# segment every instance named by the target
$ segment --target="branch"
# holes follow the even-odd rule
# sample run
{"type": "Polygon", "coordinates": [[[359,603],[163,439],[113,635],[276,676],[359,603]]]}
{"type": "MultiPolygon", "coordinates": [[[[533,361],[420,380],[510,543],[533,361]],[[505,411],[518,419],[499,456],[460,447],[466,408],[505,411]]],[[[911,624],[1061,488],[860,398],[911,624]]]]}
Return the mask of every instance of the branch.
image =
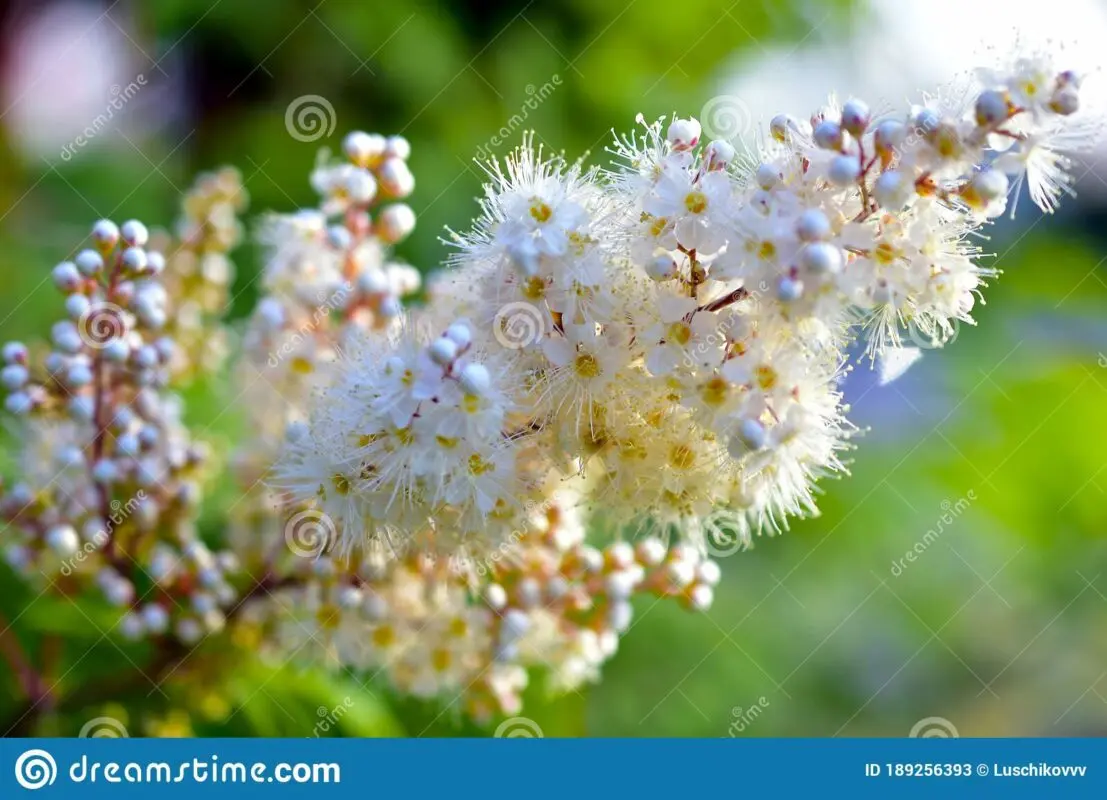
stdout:
{"type": "Polygon", "coordinates": [[[724,308],[749,296],[748,290],[744,288],[738,288],[727,294],[697,308],[696,311],[714,312],[724,308]]]}

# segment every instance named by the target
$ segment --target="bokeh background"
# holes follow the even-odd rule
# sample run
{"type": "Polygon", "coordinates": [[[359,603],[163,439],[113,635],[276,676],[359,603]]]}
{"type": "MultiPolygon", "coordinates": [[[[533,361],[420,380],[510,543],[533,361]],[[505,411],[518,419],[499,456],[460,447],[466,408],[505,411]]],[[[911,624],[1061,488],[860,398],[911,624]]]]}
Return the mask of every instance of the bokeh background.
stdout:
{"type": "MultiPolygon", "coordinates": [[[[1096,2],[1054,0],[1047,16],[999,2],[684,0],[513,2],[438,0],[368,3],[358,0],[31,0],[0,5],[0,339],[45,337],[61,306],[46,280],[52,266],[72,253],[98,217],[169,223],[194,173],[230,162],[242,170],[254,212],[313,204],[307,174],[321,146],[337,147],[344,132],[354,128],[402,134],[412,141],[419,228],[399,252],[423,270],[443,260],[442,226],[466,226],[480,182],[477,153],[504,154],[532,126],[547,147],[602,161],[611,128],[628,129],[637,115],[717,113],[713,126],[746,136],[778,111],[806,114],[832,89],[891,107],[1016,41],[1048,37],[1055,17],[1076,66],[1094,65],[1107,17],[1096,2]],[[322,96],[334,108],[334,129],[311,143],[288,135],[285,109],[305,94],[322,96]],[[64,154],[77,134],[141,74],[144,85],[91,141],[64,154]]],[[[984,245],[1004,274],[987,292],[978,327],[962,327],[952,348],[929,353],[903,377],[886,387],[860,369],[847,382],[856,423],[869,428],[853,455],[851,478],[824,483],[823,515],[722,561],[724,576],[714,607],[703,615],[645,602],[599,686],[558,699],[534,691],[524,712],[548,735],[692,736],[907,735],[914,730],[976,736],[1101,734],[1107,731],[1107,287],[1103,161],[1093,153],[1078,170],[1080,198],[1044,221],[1024,198],[1017,219],[995,225],[984,245]]],[[[327,709],[346,708],[330,735],[481,735],[447,710],[394,697],[380,684],[314,669],[246,662],[231,675],[213,676],[204,700],[182,709],[147,685],[120,692],[111,703],[45,719],[42,732],[74,735],[86,720],[104,713],[124,722],[133,734],[312,736],[327,709]]],[[[0,566],[0,612],[66,690],[75,690],[138,656],[90,622],[98,611],[30,593],[0,566]]],[[[202,436],[232,438],[241,415],[214,384],[189,391],[189,418],[202,436]]],[[[257,253],[248,243],[239,250],[231,319],[241,319],[256,301],[257,253]]],[[[0,663],[0,721],[17,707],[15,680],[0,663]]],[[[225,492],[214,492],[205,511],[204,532],[218,538],[225,492]]],[[[5,432],[3,470],[12,473],[14,438],[5,432]]]]}

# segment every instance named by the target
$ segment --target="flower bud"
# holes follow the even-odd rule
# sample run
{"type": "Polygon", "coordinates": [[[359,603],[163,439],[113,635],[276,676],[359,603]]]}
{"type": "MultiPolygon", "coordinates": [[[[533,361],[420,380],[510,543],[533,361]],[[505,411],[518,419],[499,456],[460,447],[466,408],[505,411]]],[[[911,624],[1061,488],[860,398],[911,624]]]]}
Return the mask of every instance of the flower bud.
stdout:
{"type": "Polygon", "coordinates": [[[383,161],[377,174],[381,184],[390,197],[403,198],[411,194],[414,189],[415,183],[414,177],[405,161],[399,158],[388,158],[383,161]]]}
{"type": "Polygon", "coordinates": [[[829,120],[823,120],[815,127],[813,137],[816,144],[821,148],[829,150],[840,150],[844,143],[844,138],[842,129],[839,123],[829,120]]]}
{"type": "Polygon", "coordinates": [[[1009,114],[1009,102],[1006,93],[995,90],[986,90],[978,96],[975,106],[975,119],[977,124],[982,127],[994,127],[1007,119],[1009,114]]]}
{"type": "Polygon", "coordinates": [[[1076,113],[1080,107],[1080,98],[1079,93],[1076,87],[1071,85],[1065,85],[1057,88],[1051,97],[1049,104],[1050,109],[1055,113],[1060,115],[1067,116],[1076,113]]]}
{"type": "Polygon", "coordinates": [[[786,276],[780,279],[777,288],[777,296],[781,301],[786,303],[798,300],[802,295],[804,287],[803,282],[796,278],[786,276]]]}
{"type": "Polygon", "coordinates": [[[803,250],[800,257],[801,265],[815,274],[836,274],[842,271],[844,259],[840,248],[828,242],[816,242],[807,245],[803,250]]]}
{"type": "Polygon", "coordinates": [[[93,250],[86,249],[79,252],[75,258],[74,263],[81,274],[87,277],[94,277],[103,269],[104,263],[103,259],[100,254],[93,250]]]}
{"type": "Polygon", "coordinates": [[[461,349],[467,348],[471,342],[471,332],[469,326],[463,322],[454,322],[446,330],[445,336],[451,340],[461,349]]]}
{"type": "Polygon", "coordinates": [[[148,241],[149,235],[147,227],[141,222],[137,220],[129,220],[122,225],[120,229],[120,233],[124,242],[133,247],[144,247],[148,241]]]}
{"type": "Polygon", "coordinates": [[[142,608],[140,613],[145,627],[152,633],[156,634],[160,634],[164,632],[168,629],[169,621],[169,614],[163,605],[156,603],[149,603],[142,608]]]}
{"type": "Polygon", "coordinates": [[[364,295],[373,296],[384,295],[389,293],[391,287],[387,276],[382,269],[372,267],[359,275],[357,283],[359,291],[364,295]]]}
{"type": "Polygon", "coordinates": [[[376,230],[385,242],[391,244],[397,243],[407,237],[414,229],[416,222],[415,212],[406,204],[402,203],[397,203],[387,206],[378,217],[376,230]]]}
{"type": "Polygon", "coordinates": [[[912,181],[900,172],[895,170],[885,172],[878,177],[874,184],[872,193],[875,200],[882,206],[889,210],[897,211],[903,207],[910,198],[914,190],[912,181]]]}
{"type": "Polygon", "coordinates": [[[673,119],[667,130],[667,140],[675,151],[684,151],[692,149],[698,144],[702,129],[699,122],[695,118],[681,119],[673,119]]]}
{"type": "Polygon", "coordinates": [[[741,423],[738,430],[731,438],[728,444],[728,452],[734,458],[739,459],[747,454],[764,448],[767,441],[767,433],[764,427],[759,421],[752,419],[744,419],[741,423]]]}
{"type": "Polygon", "coordinates": [[[478,363],[470,363],[463,368],[459,377],[459,383],[463,391],[467,394],[478,396],[483,396],[491,386],[491,377],[486,367],[478,363]]]}
{"type": "Polygon", "coordinates": [[[146,251],[140,247],[136,246],[132,246],[125,249],[122,254],[122,264],[126,270],[137,273],[141,272],[146,268],[148,261],[146,251]]]}
{"type": "Polygon", "coordinates": [[[797,127],[795,120],[787,114],[782,114],[774,116],[770,122],[770,134],[774,140],[783,143],[787,141],[791,134],[797,127]]]}
{"type": "Polygon", "coordinates": [[[696,581],[712,586],[717,584],[721,577],[721,572],[720,568],[716,562],[709,560],[704,560],[696,567],[696,581]]]}
{"type": "Polygon", "coordinates": [[[347,157],[355,164],[362,167],[368,167],[375,163],[385,153],[386,145],[384,137],[378,134],[371,134],[360,131],[352,131],[343,139],[343,149],[347,157]]]}
{"type": "Polygon", "coordinates": [[[761,188],[767,191],[772,189],[780,183],[780,176],[779,169],[773,165],[766,163],[762,163],[758,168],[756,172],[756,181],[761,188]]]}
{"type": "Polygon", "coordinates": [[[861,173],[861,168],[858,157],[853,155],[839,155],[830,162],[828,176],[831,182],[839,186],[847,186],[856,183],[861,173]]]}
{"type": "Polygon", "coordinates": [[[796,224],[796,234],[803,241],[810,242],[824,240],[831,236],[832,231],[830,222],[825,213],[818,209],[807,209],[798,216],[796,224]]]}
{"type": "Polygon", "coordinates": [[[30,395],[28,393],[20,391],[9,394],[5,399],[5,407],[8,412],[16,416],[22,416],[28,414],[32,409],[34,405],[30,395]]]}
{"type": "Polygon", "coordinates": [[[97,222],[94,226],[91,233],[91,237],[93,241],[101,251],[107,252],[113,249],[119,240],[120,234],[120,230],[114,223],[109,220],[104,219],[97,222]]]}
{"type": "Polygon", "coordinates": [[[27,382],[29,378],[29,373],[26,367],[20,364],[9,364],[0,371],[0,384],[9,391],[15,391],[21,389],[27,382]]]}
{"type": "Polygon", "coordinates": [[[80,546],[79,536],[72,526],[63,524],[54,526],[46,532],[45,541],[52,551],[63,557],[71,556],[76,553],[80,546]]]}
{"type": "Polygon", "coordinates": [[[5,363],[13,363],[26,365],[28,358],[28,352],[26,346],[20,342],[13,341],[5,344],[0,352],[0,355],[5,363]]]}
{"type": "Polygon", "coordinates": [[[735,158],[736,154],[735,148],[728,142],[724,140],[714,140],[707,145],[705,152],[705,159],[709,169],[720,169],[725,167],[735,158]]]}
{"type": "Polygon", "coordinates": [[[411,151],[411,145],[405,137],[398,135],[388,136],[385,146],[384,153],[387,157],[398,158],[404,160],[409,158],[411,151]]]}
{"type": "Polygon", "coordinates": [[[858,99],[851,99],[842,107],[841,120],[842,127],[853,136],[858,138],[864,134],[871,120],[871,112],[867,104],[858,99]]]}
{"type": "Polygon", "coordinates": [[[874,144],[885,163],[890,160],[896,150],[903,142],[906,136],[906,127],[903,123],[893,120],[885,120],[878,125],[874,133],[874,144]]]}
{"type": "Polygon", "coordinates": [[[82,277],[76,265],[72,262],[67,261],[59,264],[55,267],[52,273],[52,278],[55,285],[61,290],[65,292],[73,292],[80,286],[82,277]]]}
{"type": "Polygon", "coordinates": [[[458,354],[458,348],[456,343],[452,340],[444,336],[434,339],[428,349],[429,356],[434,363],[440,366],[445,366],[453,362],[456,358],[458,354]]]}
{"type": "Polygon", "coordinates": [[[345,180],[345,189],[351,203],[358,205],[366,205],[374,198],[377,192],[377,181],[369,171],[359,168],[352,171],[345,180]]]}

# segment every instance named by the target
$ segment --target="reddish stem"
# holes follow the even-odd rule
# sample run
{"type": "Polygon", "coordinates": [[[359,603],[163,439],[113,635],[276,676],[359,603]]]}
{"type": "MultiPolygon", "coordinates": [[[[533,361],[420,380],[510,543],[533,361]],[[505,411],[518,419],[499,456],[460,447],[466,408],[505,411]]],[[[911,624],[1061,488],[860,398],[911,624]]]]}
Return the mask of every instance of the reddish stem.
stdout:
{"type": "MultiPolygon", "coordinates": [[[[93,375],[94,397],[93,422],[95,430],[89,464],[90,474],[98,493],[101,519],[106,522],[110,516],[110,496],[106,485],[96,480],[91,474],[96,465],[101,459],[103,455],[106,430],[106,423],[103,419],[108,400],[104,385],[105,367],[101,349],[94,353],[93,375]]],[[[110,273],[106,290],[106,298],[110,300],[116,288],[122,262],[121,252],[117,257],[110,273]]],[[[114,557],[115,547],[115,529],[109,531],[104,550],[109,560],[114,557]]]]}
{"type": "Polygon", "coordinates": [[[697,308],[696,311],[714,312],[722,309],[749,296],[748,290],[743,287],[737,289],[710,302],[697,308]]]}

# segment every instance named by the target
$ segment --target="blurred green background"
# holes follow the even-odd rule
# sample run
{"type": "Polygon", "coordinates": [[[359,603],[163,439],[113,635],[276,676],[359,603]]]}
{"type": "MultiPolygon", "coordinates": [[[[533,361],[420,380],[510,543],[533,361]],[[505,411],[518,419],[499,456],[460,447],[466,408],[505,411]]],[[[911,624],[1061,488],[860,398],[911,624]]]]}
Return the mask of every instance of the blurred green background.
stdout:
{"type": "MultiPolygon", "coordinates": [[[[703,615],[645,602],[599,685],[563,698],[544,697],[537,680],[524,712],[549,735],[697,736],[908,735],[917,723],[952,725],[963,735],[1063,735],[1107,732],[1107,326],[1103,314],[1107,292],[1101,260],[1103,210],[1086,200],[1043,222],[1025,200],[1017,224],[1000,224],[987,246],[1003,273],[978,311],[979,328],[964,327],[950,349],[929,353],[898,382],[881,388],[861,369],[847,382],[856,422],[872,429],[858,441],[849,479],[824,482],[823,515],[722,561],[724,576],[714,607],[703,615]],[[914,548],[916,560],[892,566],[914,548]]],[[[241,168],[254,212],[313,204],[306,176],[320,146],[337,147],[344,132],[356,128],[406,135],[412,143],[419,227],[399,253],[424,270],[442,262],[442,226],[464,227],[473,214],[481,174],[471,159],[482,150],[501,155],[520,139],[522,127],[498,145],[489,141],[537,89],[558,78],[556,88],[525,121],[548,147],[600,161],[611,129],[627,130],[636,114],[697,113],[735,71],[756,60],[769,45],[808,44],[817,21],[820,37],[848,35],[867,14],[862,3],[686,2],[572,0],[550,3],[159,0],[102,5],[74,1],[7,3],[2,31],[5,109],[0,121],[0,340],[43,337],[60,313],[59,298],[45,282],[51,266],[77,249],[91,220],[103,216],[169,224],[194,173],[229,162],[241,168]],[[287,134],[284,109],[302,95],[320,95],[334,106],[337,123],[331,135],[309,144],[287,134]],[[109,89],[142,73],[148,84],[95,140],[65,160],[60,150],[110,99],[109,89]]],[[[110,703],[46,718],[40,731],[73,736],[91,717],[108,714],[139,733],[312,736],[328,708],[348,707],[330,733],[349,735],[482,734],[440,707],[402,700],[364,677],[244,662],[199,697],[166,696],[140,685],[110,703]]],[[[143,651],[99,634],[99,609],[35,595],[0,566],[0,611],[67,692],[144,658],[143,651]]],[[[200,386],[189,392],[189,415],[199,435],[232,436],[236,422],[216,388],[200,386]]],[[[257,252],[241,247],[231,317],[242,318],[256,301],[257,252]]],[[[0,663],[0,722],[18,708],[15,680],[0,663]]],[[[218,537],[220,508],[212,502],[203,529],[218,537]]],[[[4,435],[4,472],[13,473],[13,437],[4,435]]],[[[764,121],[777,109],[756,107],[749,113],[764,121]]]]}

